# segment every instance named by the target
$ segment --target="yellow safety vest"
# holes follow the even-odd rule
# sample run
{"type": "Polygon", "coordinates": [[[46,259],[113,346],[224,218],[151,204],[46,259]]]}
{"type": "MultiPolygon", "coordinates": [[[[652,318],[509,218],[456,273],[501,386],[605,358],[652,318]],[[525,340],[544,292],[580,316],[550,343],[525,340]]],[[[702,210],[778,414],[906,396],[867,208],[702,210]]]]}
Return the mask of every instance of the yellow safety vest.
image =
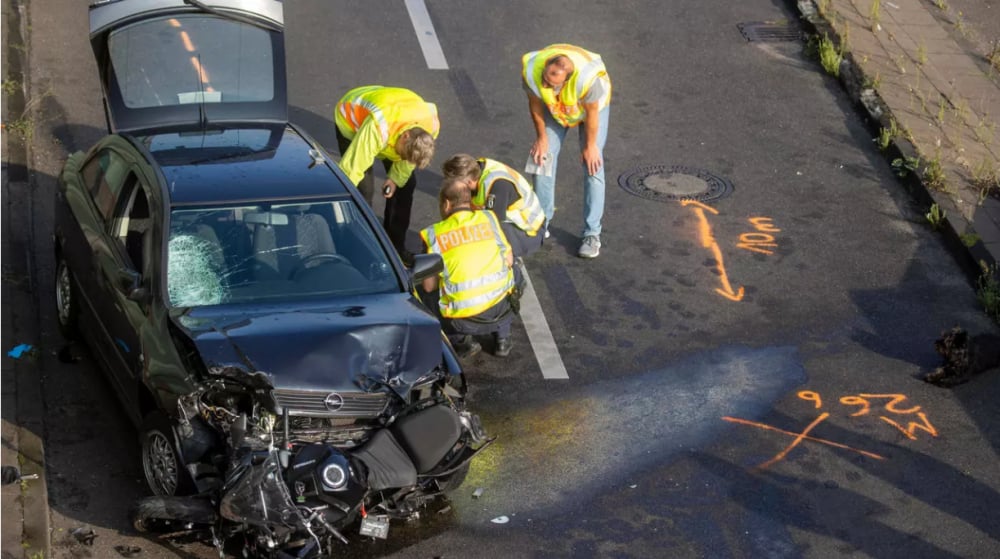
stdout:
{"type": "Polygon", "coordinates": [[[514,287],[513,271],[506,263],[506,252],[512,250],[501,230],[496,216],[488,211],[459,210],[442,221],[421,231],[421,236],[428,247],[429,252],[441,255],[445,266],[440,275],[439,289],[440,295],[439,304],[441,315],[448,318],[464,318],[478,315],[502,301],[514,287]]]}
{"type": "Polygon", "coordinates": [[[481,158],[477,160],[483,168],[473,200],[473,204],[479,208],[484,208],[494,185],[497,180],[506,180],[513,183],[520,198],[509,205],[506,214],[508,220],[522,230],[529,236],[535,236],[544,224],[545,216],[539,201],[532,188],[524,177],[508,166],[500,162],[485,158],[481,158]]]}
{"type": "MultiPolygon", "coordinates": [[[[409,89],[371,85],[354,88],[338,101],[334,112],[336,128],[349,140],[353,140],[365,121],[371,118],[371,125],[377,126],[379,139],[378,145],[358,146],[366,153],[395,162],[400,162],[401,158],[394,148],[401,134],[415,127],[421,128],[437,139],[440,128],[436,105],[427,102],[409,89]]],[[[361,159],[351,168],[343,169],[356,185],[372,162],[361,159]]],[[[412,172],[412,165],[404,165],[399,169],[394,165],[389,177],[399,186],[403,185],[412,172]]]]}
{"type": "Polygon", "coordinates": [[[529,88],[549,109],[554,119],[565,127],[574,127],[585,119],[585,111],[580,99],[586,95],[595,80],[603,77],[607,82],[607,91],[598,103],[598,111],[604,108],[610,103],[611,91],[610,83],[604,63],[599,55],[576,46],[565,44],[554,44],[537,51],[526,53],[522,58],[523,67],[522,77],[529,88]],[[557,96],[553,88],[543,87],[542,77],[546,62],[559,55],[567,56],[573,63],[575,69],[563,85],[557,96]]]}

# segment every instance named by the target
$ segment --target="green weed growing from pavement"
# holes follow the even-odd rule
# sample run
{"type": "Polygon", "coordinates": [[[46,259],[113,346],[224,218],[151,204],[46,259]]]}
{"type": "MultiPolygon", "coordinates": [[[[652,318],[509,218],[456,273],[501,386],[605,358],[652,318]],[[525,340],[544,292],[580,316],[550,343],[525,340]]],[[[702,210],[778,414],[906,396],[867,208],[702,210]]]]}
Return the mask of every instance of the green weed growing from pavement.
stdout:
{"type": "Polygon", "coordinates": [[[958,236],[965,247],[970,248],[980,241],[981,237],[975,233],[966,233],[958,236]]]}
{"type": "Polygon", "coordinates": [[[20,83],[16,80],[3,80],[2,85],[2,89],[3,93],[9,96],[14,94],[20,87],[20,83]]]}
{"type": "Polygon", "coordinates": [[[31,118],[27,116],[20,117],[22,118],[7,122],[5,126],[6,130],[13,134],[22,141],[26,143],[30,142],[33,136],[34,130],[34,124],[31,118]]]}
{"type": "Polygon", "coordinates": [[[818,0],[816,4],[817,10],[820,15],[824,16],[827,14],[831,1],[832,0],[818,0]]]}
{"type": "Polygon", "coordinates": [[[986,56],[986,58],[992,68],[1000,73],[1000,38],[990,41],[990,50],[986,56]]]}
{"type": "Polygon", "coordinates": [[[892,141],[894,139],[898,136],[899,132],[897,124],[894,119],[890,119],[890,123],[888,128],[882,127],[878,138],[877,139],[877,144],[881,152],[884,151],[888,148],[892,141]]]}
{"type": "Polygon", "coordinates": [[[981,205],[989,195],[1000,196],[1000,167],[996,164],[991,164],[989,160],[985,158],[971,171],[971,182],[974,188],[978,191],[979,205],[981,205]]]}
{"type": "Polygon", "coordinates": [[[925,216],[934,231],[939,230],[946,217],[946,211],[942,210],[938,204],[934,203],[930,207],[929,211],[925,215],[925,216]]]}
{"type": "Polygon", "coordinates": [[[962,12],[958,11],[956,16],[954,24],[957,31],[964,36],[968,38],[969,31],[965,23],[962,12]]]}
{"type": "Polygon", "coordinates": [[[927,63],[927,50],[925,45],[922,43],[918,45],[916,56],[917,54],[917,60],[918,64],[922,66],[927,63]]]}
{"type": "Polygon", "coordinates": [[[876,31],[879,25],[881,13],[881,0],[873,0],[870,6],[869,15],[869,20],[871,24],[872,31],[876,31]]]}
{"type": "Polygon", "coordinates": [[[841,52],[837,50],[833,43],[826,34],[820,39],[818,45],[818,51],[821,64],[826,71],[835,77],[839,77],[840,67],[842,60],[842,56],[841,52]]]}
{"type": "Polygon", "coordinates": [[[992,267],[981,261],[981,274],[977,282],[977,297],[987,314],[995,321],[1000,322],[1000,279],[997,278],[1000,273],[1000,264],[994,264],[992,267]]]}
{"type": "Polygon", "coordinates": [[[905,177],[908,173],[916,171],[919,167],[920,163],[920,157],[907,157],[905,158],[896,158],[891,162],[891,166],[895,174],[899,177],[905,177]]]}
{"type": "Polygon", "coordinates": [[[934,3],[937,8],[943,11],[947,11],[948,9],[948,4],[943,0],[934,0],[934,3]]]}
{"type": "Polygon", "coordinates": [[[946,176],[940,161],[940,152],[934,158],[928,161],[923,172],[923,176],[924,182],[928,188],[935,190],[943,191],[947,190],[946,176]]]}
{"type": "Polygon", "coordinates": [[[944,125],[945,120],[947,105],[945,98],[942,96],[939,100],[938,112],[936,118],[937,122],[941,125],[944,125]]]}

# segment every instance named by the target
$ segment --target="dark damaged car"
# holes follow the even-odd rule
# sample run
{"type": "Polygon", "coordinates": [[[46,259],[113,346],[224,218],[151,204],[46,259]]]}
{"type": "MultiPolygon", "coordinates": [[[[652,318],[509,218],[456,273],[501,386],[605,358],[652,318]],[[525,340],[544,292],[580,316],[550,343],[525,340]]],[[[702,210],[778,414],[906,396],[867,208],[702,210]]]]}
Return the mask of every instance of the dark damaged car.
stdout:
{"type": "Polygon", "coordinates": [[[436,318],[415,298],[414,283],[442,269],[439,257],[420,254],[410,270],[403,266],[370,208],[311,138],[287,120],[281,3],[271,0],[230,1],[126,0],[91,5],[91,41],[99,67],[110,134],[88,151],[71,154],[60,177],[55,219],[56,297],[59,325],[65,334],[86,341],[140,431],[142,467],[153,496],[136,504],[136,527],[204,530],[220,548],[237,539],[247,556],[319,557],[358,523],[362,534],[385,538],[391,518],[410,518],[430,499],[461,484],[473,456],[488,444],[476,417],[464,409],[465,379],[436,318]]]}

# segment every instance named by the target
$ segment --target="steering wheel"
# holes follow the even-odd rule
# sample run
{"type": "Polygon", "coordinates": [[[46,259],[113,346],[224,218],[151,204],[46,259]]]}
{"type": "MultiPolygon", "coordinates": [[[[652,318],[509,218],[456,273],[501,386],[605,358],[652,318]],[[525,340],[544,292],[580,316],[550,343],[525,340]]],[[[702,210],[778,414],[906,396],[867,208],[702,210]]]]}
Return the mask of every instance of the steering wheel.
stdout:
{"type": "Polygon", "coordinates": [[[347,258],[341,255],[332,253],[318,253],[306,257],[297,265],[290,275],[291,279],[295,279],[299,274],[306,270],[327,262],[340,263],[349,266],[353,266],[347,258]]]}

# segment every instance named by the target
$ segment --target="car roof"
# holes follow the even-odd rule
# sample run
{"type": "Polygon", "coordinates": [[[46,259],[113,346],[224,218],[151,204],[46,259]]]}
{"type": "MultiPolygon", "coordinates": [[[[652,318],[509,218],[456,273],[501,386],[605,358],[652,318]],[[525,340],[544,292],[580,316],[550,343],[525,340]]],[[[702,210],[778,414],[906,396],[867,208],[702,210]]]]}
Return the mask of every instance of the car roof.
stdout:
{"type": "Polygon", "coordinates": [[[169,202],[171,206],[210,205],[225,203],[325,198],[349,195],[345,179],[333,170],[334,165],[291,126],[257,126],[205,131],[175,132],[153,134],[137,138],[147,149],[165,177],[169,202]]]}

